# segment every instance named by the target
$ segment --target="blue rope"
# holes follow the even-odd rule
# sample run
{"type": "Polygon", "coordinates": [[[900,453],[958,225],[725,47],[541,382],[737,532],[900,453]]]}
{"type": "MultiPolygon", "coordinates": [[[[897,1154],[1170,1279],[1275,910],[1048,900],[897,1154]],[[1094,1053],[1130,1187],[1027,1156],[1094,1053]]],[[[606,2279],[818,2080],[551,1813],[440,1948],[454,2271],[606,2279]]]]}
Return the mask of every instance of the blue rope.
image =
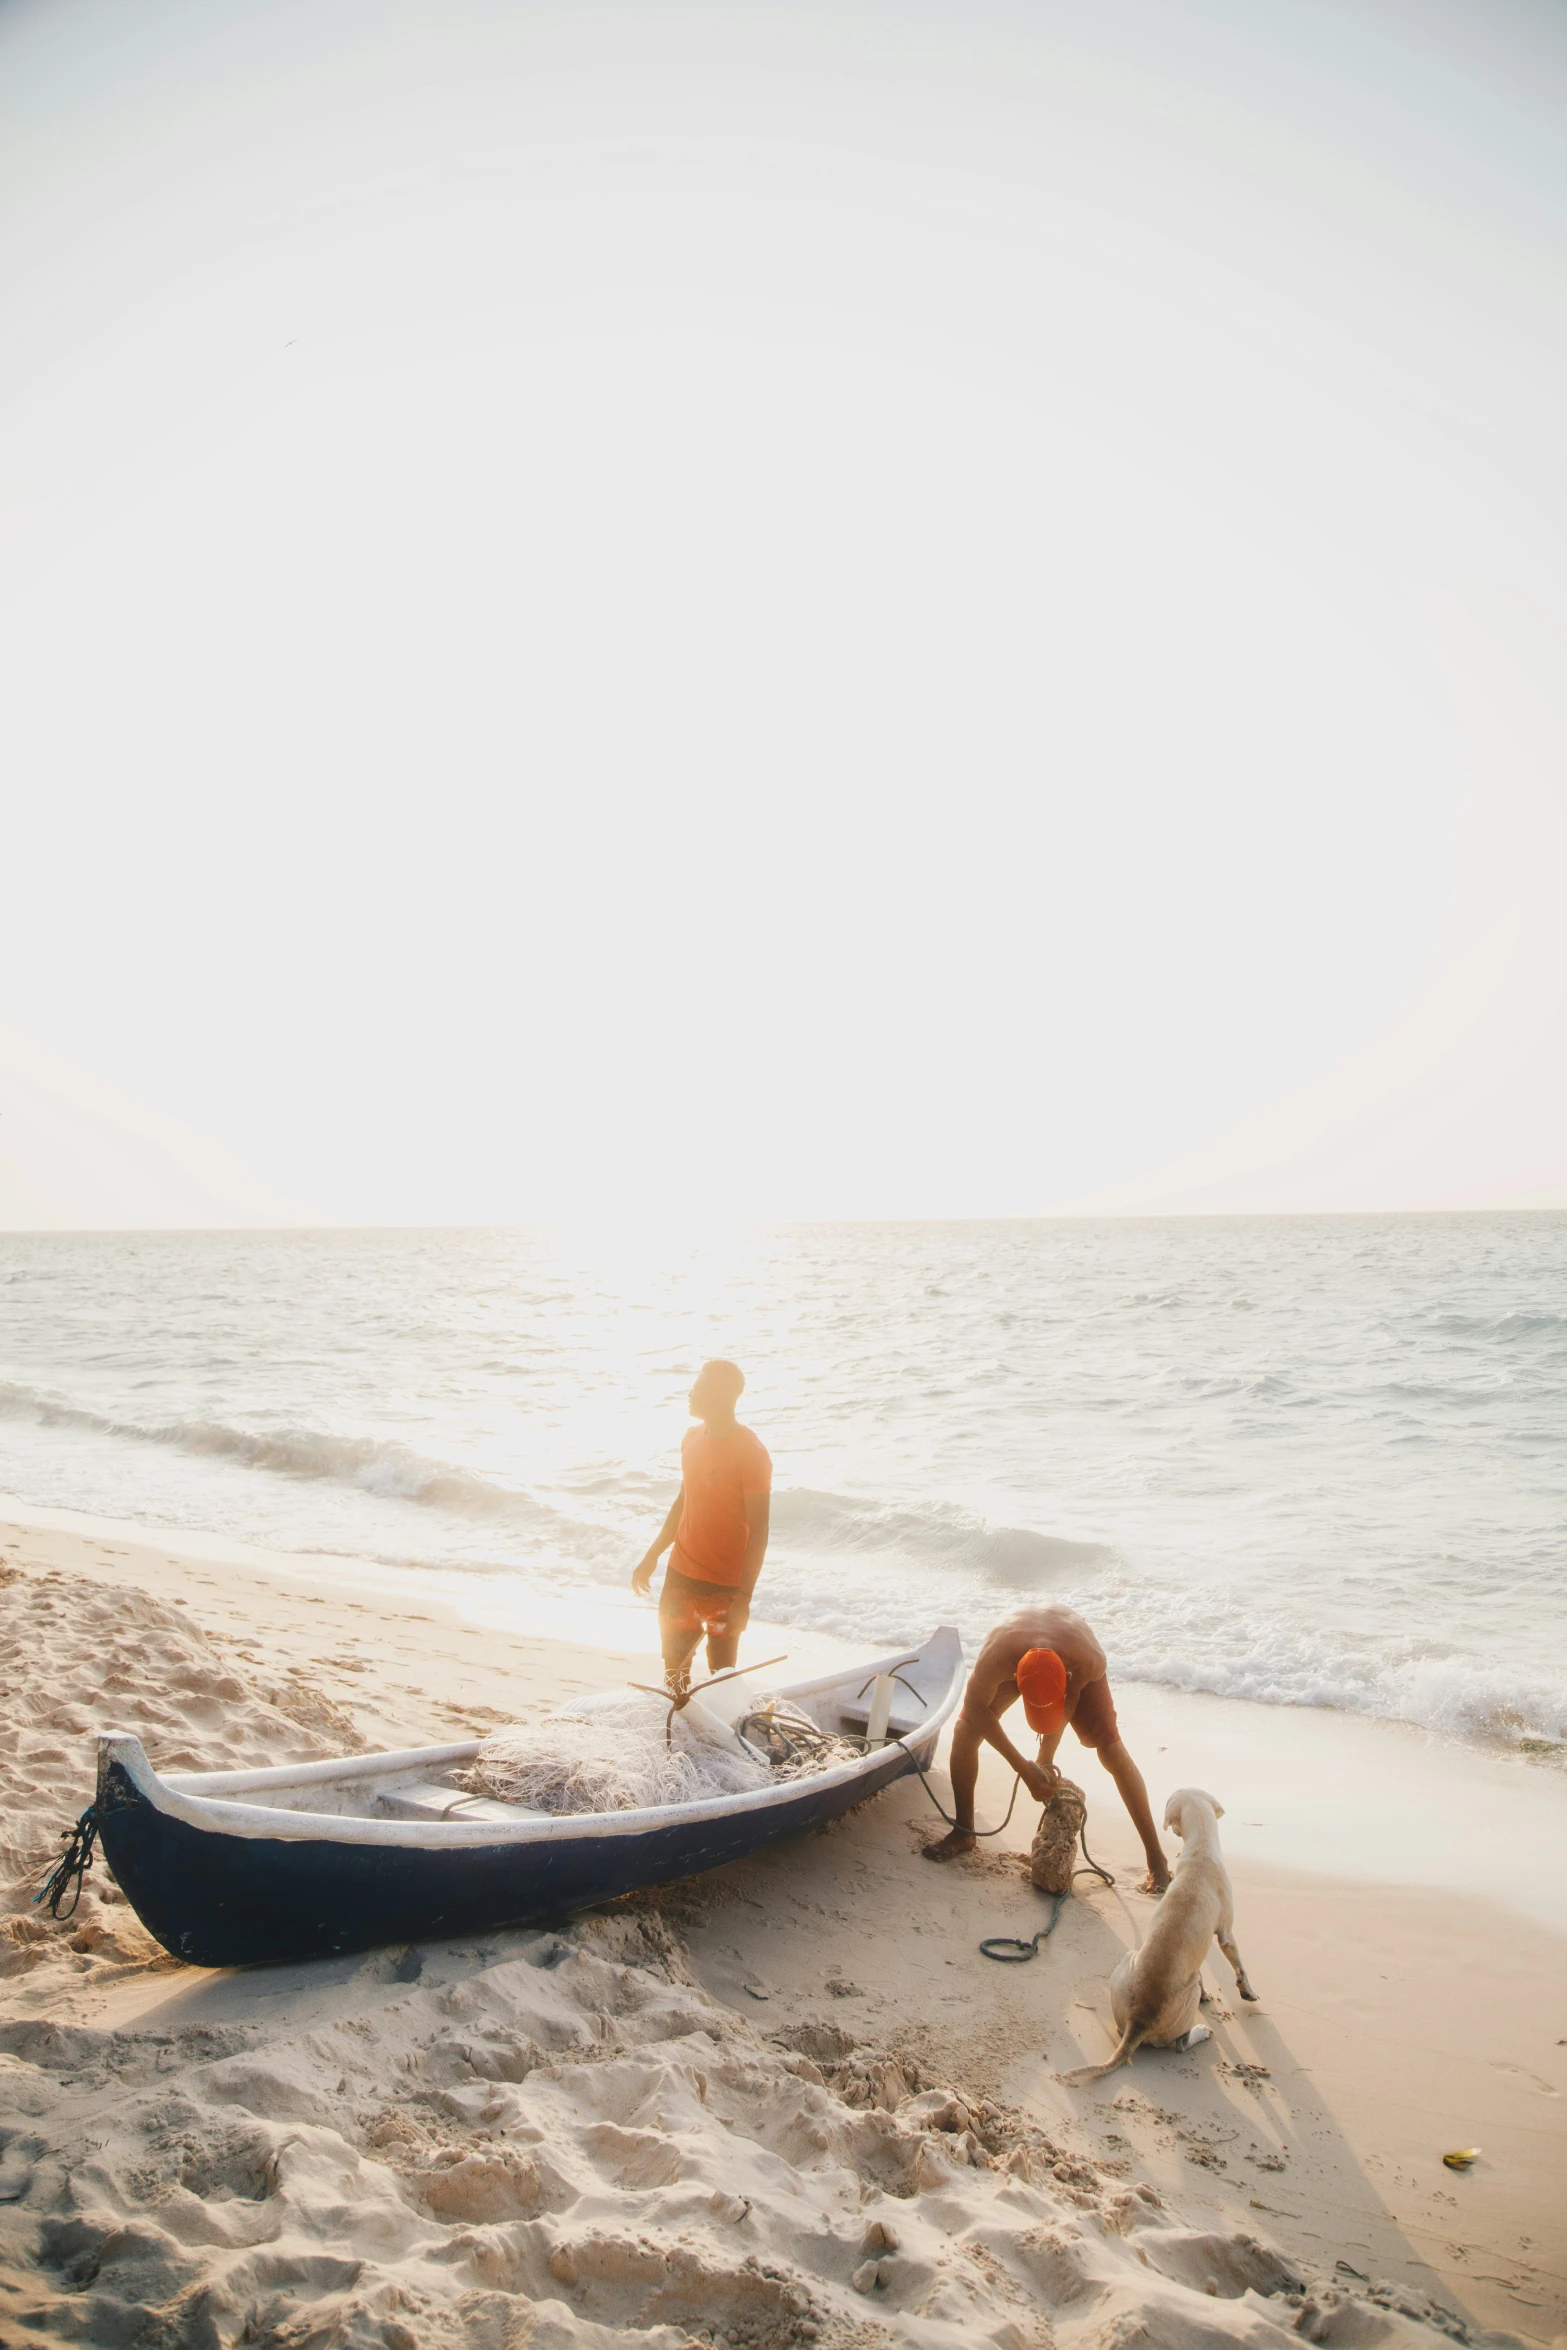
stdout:
{"type": "Polygon", "coordinates": [[[1053,1909],[1048,1923],[1029,1939],[994,1937],[981,1941],[978,1947],[983,1955],[990,1959],[1006,1963],[1021,1963],[1037,1957],[1040,1943],[1052,1933],[1068,1895],[1062,1892],[1053,1896],[1053,1909]]]}

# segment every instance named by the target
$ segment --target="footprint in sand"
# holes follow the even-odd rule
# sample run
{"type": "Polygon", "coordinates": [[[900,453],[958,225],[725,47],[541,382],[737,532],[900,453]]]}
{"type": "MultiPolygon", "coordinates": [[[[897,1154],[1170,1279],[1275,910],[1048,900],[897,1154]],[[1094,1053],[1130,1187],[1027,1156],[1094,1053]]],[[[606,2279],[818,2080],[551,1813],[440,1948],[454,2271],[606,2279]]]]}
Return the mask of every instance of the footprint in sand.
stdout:
{"type": "Polygon", "coordinates": [[[1561,2093],[1554,2085],[1525,2067],[1501,2060],[1493,2060],[1490,2068],[1526,2083],[1540,2094],[1550,2097],[1557,2097],[1561,2093]]]}

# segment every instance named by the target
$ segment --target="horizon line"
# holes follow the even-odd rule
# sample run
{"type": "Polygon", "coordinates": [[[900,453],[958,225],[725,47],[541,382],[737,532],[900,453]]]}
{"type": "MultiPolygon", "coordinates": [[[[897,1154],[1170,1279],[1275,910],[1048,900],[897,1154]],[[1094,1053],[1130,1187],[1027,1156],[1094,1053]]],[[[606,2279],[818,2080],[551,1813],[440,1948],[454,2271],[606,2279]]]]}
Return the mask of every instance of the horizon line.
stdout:
{"type": "Polygon", "coordinates": [[[1072,1210],[973,1215],[797,1216],[722,1215],[705,1218],[542,1218],[512,1221],[484,1219],[419,1222],[326,1220],[318,1223],[285,1222],[223,1225],[0,1226],[0,1242],[13,1239],[290,1237],[299,1239],[370,1234],[398,1234],[675,1230],[685,1235],[702,1223],[720,1231],[759,1230],[903,1229],[1031,1225],[1303,1223],[1567,1217],[1567,1205],[1532,1205],[1407,1208],[1072,1210]]]}

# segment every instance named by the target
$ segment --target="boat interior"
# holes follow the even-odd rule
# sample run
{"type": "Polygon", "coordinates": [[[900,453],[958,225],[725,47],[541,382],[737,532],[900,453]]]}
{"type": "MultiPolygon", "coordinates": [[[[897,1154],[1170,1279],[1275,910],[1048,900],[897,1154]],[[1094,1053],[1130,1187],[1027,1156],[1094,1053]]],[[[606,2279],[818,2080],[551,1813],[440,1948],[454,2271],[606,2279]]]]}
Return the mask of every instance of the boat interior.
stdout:
{"type": "MultiPolygon", "coordinates": [[[[260,1808],[379,1820],[521,1827],[557,1816],[465,1791],[455,1778],[481,1751],[478,1740],[235,1772],[166,1774],[160,1782],[176,1794],[260,1808]]],[[[865,1742],[867,1758],[887,1742],[919,1732],[942,1708],[961,1670],[961,1646],[956,1632],[943,1627],[919,1648],[897,1651],[804,1681],[780,1683],[768,1675],[736,1675],[699,1685],[689,1704],[702,1709],[709,1734],[735,1735],[738,1722],[770,1698],[789,1701],[822,1730],[865,1742]]]]}

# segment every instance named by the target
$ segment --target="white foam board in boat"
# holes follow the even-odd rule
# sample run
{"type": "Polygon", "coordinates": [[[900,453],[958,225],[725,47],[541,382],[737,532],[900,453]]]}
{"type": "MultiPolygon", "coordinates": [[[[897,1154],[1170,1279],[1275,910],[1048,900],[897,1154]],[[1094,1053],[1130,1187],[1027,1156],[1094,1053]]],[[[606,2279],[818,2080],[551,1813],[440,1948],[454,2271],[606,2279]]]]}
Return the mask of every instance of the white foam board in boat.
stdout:
{"type": "Polygon", "coordinates": [[[377,1795],[376,1810],[381,1817],[416,1820],[492,1821],[510,1823],[552,1816],[545,1813],[430,1782],[413,1782],[377,1795]]]}

